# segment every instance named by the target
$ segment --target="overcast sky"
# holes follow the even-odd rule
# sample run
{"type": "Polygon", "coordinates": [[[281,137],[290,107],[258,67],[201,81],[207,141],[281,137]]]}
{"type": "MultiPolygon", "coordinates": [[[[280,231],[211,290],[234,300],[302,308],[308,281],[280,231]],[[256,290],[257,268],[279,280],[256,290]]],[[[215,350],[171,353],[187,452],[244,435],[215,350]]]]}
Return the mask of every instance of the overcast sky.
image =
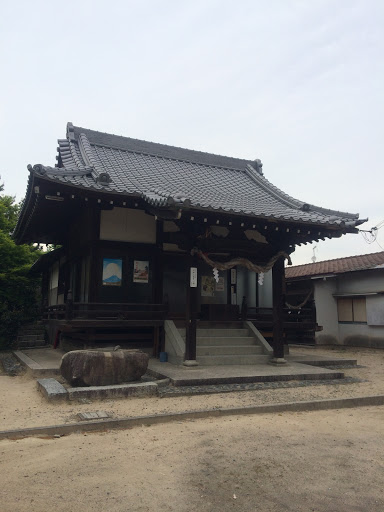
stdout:
{"type": "MultiPolygon", "coordinates": [[[[384,0],[113,0],[107,1],[2,0],[0,23],[0,102],[0,172],[6,193],[15,195],[19,201],[25,194],[28,176],[27,163],[54,165],[58,138],[65,137],[66,123],[111,133],[225,155],[262,160],[265,177],[292,196],[316,205],[356,213],[370,221],[361,228],[368,229],[384,220],[383,194],[384,186],[383,152],[384,94],[384,0]]],[[[377,242],[367,244],[360,233],[316,244],[317,261],[384,250],[384,226],[378,233],[377,242]]],[[[294,264],[311,262],[313,245],[297,249],[293,257],[294,264]]]]}

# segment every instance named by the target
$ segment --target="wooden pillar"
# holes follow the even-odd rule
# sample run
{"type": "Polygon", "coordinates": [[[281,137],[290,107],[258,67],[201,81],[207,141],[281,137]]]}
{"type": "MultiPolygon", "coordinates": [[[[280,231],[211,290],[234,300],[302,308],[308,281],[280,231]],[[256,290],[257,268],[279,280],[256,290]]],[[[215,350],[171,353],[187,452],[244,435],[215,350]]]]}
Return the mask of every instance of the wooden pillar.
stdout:
{"type": "Polygon", "coordinates": [[[198,288],[191,285],[191,267],[197,268],[197,258],[195,256],[186,258],[187,263],[186,270],[186,342],[184,366],[197,366],[196,357],[196,329],[198,288]]]}
{"type": "Polygon", "coordinates": [[[88,298],[88,302],[99,302],[99,288],[101,280],[101,276],[99,254],[99,248],[94,244],[93,244],[90,251],[89,262],[90,266],[89,271],[89,281],[88,298]]]}
{"type": "Polygon", "coordinates": [[[156,255],[154,265],[155,270],[154,275],[154,282],[153,297],[154,303],[159,304],[163,304],[163,275],[164,271],[163,254],[163,221],[157,219],[156,224],[156,255]]]}
{"type": "Polygon", "coordinates": [[[284,291],[285,289],[285,281],[284,258],[279,258],[274,265],[272,271],[273,304],[273,358],[272,362],[281,363],[285,363],[284,356],[284,334],[283,330],[285,295],[284,291]]]}
{"type": "Polygon", "coordinates": [[[231,289],[232,291],[231,282],[231,269],[227,270],[227,305],[231,305],[231,289]]]}
{"type": "Polygon", "coordinates": [[[65,319],[68,320],[72,320],[73,316],[73,301],[72,292],[73,291],[69,290],[67,295],[67,299],[65,305],[66,306],[65,313],[65,319]]]}
{"type": "Polygon", "coordinates": [[[90,221],[89,230],[89,239],[84,244],[91,243],[90,254],[89,282],[88,297],[88,302],[99,302],[100,287],[102,274],[101,273],[99,239],[100,241],[101,213],[100,208],[96,208],[89,211],[88,223],[90,221]]]}

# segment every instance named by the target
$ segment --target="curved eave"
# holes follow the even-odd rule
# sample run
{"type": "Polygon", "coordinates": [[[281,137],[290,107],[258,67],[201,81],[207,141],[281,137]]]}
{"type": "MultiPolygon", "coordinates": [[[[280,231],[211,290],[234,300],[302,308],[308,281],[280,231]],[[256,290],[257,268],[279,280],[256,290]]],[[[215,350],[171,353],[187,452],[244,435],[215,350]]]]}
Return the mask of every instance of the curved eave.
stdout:
{"type": "Polygon", "coordinates": [[[41,199],[41,195],[34,193],[35,186],[47,183],[66,189],[69,194],[69,190],[77,190],[84,195],[89,193],[103,197],[107,196],[106,200],[118,197],[124,198],[133,197],[143,201],[150,207],[166,211],[172,210],[207,214],[218,214],[226,216],[251,218],[255,220],[278,222],[287,225],[303,225],[318,229],[331,231],[337,236],[346,233],[357,233],[356,226],[363,223],[366,219],[358,220],[357,215],[349,214],[349,218],[337,218],[332,222],[327,222],[327,218],[323,220],[300,219],[293,217],[256,213],[251,211],[220,208],[192,203],[189,199],[182,197],[163,197],[151,192],[122,192],[114,190],[110,185],[93,187],[87,187],[58,179],[57,176],[42,175],[31,169],[26,196],[13,236],[17,243],[23,243],[25,240],[24,236],[38,203],[41,199]]]}
{"type": "Polygon", "coordinates": [[[55,262],[61,258],[65,253],[64,248],[60,247],[52,251],[42,254],[35,262],[31,267],[29,272],[35,274],[41,273],[51,266],[55,262]]]}
{"type": "Polygon", "coordinates": [[[26,230],[32,217],[34,211],[37,205],[38,200],[38,195],[34,193],[35,179],[35,175],[31,172],[29,176],[26,194],[23,203],[22,208],[19,215],[17,223],[11,237],[15,240],[16,244],[20,244],[24,243],[23,237],[26,230]]]}

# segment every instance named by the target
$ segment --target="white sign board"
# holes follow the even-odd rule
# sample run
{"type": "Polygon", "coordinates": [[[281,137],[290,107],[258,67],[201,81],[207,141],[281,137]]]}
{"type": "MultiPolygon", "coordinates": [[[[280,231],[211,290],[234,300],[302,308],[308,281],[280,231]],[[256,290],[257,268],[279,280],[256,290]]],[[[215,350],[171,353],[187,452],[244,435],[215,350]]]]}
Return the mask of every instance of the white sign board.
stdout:
{"type": "Polygon", "coordinates": [[[196,267],[191,267],[190,270],[190,287],[197,288],[198,276],[196,267]]]}
{"type": "Polygon", "coordinates": [[[236,284],[236,269],[232,268],[234,269],[231,269],[231,285],[236,284]]]}

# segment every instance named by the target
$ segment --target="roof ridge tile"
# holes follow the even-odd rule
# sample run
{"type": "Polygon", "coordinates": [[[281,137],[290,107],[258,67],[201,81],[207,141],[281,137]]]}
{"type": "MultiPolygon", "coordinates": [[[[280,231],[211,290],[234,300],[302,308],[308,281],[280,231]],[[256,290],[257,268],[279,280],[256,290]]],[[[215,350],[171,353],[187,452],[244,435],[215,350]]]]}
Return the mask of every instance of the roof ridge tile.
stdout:
{"type": "Polygon", "coordinates": [[[229,169],[244,170],[246,165],[252,163],[254,160],[234,157],[212,153],[159,143],[155,142],[102,132],[72,125],[73,129],[73,136],[72,131],[68,132],[68,136],[77,140],[81,133],[85,134],[88,138],[91,145],[96,145],[101,146],[144,154],[177,160],[200,164],[212,165],[229,169]],[[137,144],[147,149],[147,151],[129,148],[124,149],[119,145],[114,145],[106,141],[94,140],[93,133],[106,139],[115,138],[134,145],[137,144]],[[184,156],[173,157],[163,152],[175,151],[184,155],[184,156]],[[216,159],[220,163],[214,164],[210,162],[205,162],[206,159],[216,159]],[[187,154],[196,157],[188,159],[187,154]],[[150,147],[154,151],[149,151],[150,147]]]}

